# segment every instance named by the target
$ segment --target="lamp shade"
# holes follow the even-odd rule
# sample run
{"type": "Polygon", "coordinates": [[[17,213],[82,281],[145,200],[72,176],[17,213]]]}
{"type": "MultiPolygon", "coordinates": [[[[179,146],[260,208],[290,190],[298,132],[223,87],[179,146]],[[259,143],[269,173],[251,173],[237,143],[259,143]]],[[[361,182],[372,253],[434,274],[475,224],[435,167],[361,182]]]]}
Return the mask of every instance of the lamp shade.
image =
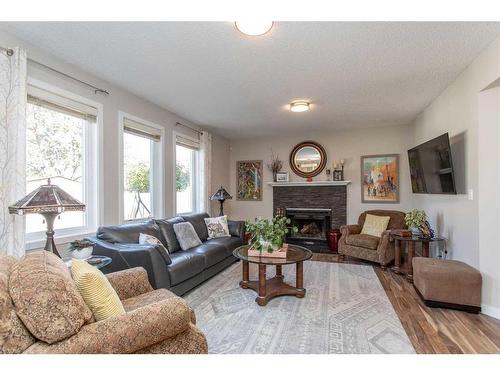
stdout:
{"type": "Polygon", "coordinates": [[[218,191],[211,196],[210,200],[211,200],[223,201],[227,199],[232,199],[232,196],[221,186],[218,191]]]}
{"type": "Polygon", "coordinates": [[[85,211],[85,205],[81,202],[70,195],[56,185],[52,185],[49,178],[46,185],[43,185],[36,189],[14,204],[9,207],[9,213],[21,215],[32,213],[38,213],[53,212],[60,213],[66,211],[85,211]]]}

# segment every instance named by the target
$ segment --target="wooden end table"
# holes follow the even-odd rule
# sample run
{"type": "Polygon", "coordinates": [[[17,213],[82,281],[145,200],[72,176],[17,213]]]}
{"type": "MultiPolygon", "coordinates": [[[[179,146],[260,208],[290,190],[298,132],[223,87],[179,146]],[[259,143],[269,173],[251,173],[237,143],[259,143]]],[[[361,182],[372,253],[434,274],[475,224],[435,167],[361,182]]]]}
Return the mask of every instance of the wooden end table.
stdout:
{"type": "Polygon", "coordinates": [[[249,245],[244,245],[234,250],[233,255],[242,261],[242,280],[239,285],[244,289],[252,289],[258,293],[256,300],[257,304],[264,307],[273,297],[288,295],[293,295],[299,298],[304,298],[306,291],[303,285],[303,262],[312,257],[312,252],[304,247],[289,244],[286,258],[276,258],[257,256],[259,257],[252,257],[248,256],[248,252],[249,245]],[[296,285],[295,287],[284,282],[284,277],[282,271],[282,265],[296,264],[296,285]],[[258,281],[249,280],[249,263],[254,263],[258,265],[259,272],[258,281]],[[266,265],[276,266],[276,276],[270,279],[266,279],[266,265]]]}
{"type": "Polygon", "coordinates": [[[406,278],[409,282],[413,283],[413,270],[412,261],[415,256],[415,247],[416,243],[422,243],[422,257],[430,257],[430,242],[442,242],[446,241],[446,238],[438,236],[431,238],[416,236],[405,237],[397,235],[391,235],[391,237],[395,242],[395,258],[394,265],[391,269],[394,273],[405,274],[406,278]],[[402,244],[406,245],[408,252],[408,258],[404,269],[401,268],[402,244]]]}

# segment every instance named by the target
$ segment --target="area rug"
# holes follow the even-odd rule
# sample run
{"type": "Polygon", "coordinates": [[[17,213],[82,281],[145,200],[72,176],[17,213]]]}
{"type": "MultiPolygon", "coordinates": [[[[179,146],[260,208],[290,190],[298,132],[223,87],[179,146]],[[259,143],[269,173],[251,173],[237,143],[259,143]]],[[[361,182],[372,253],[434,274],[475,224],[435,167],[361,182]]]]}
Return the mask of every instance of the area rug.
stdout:
{"type": "MultiPolygon", "coordinates": [[[[241,278],[241,263],[235,264],[189,293],[185,298],[196,313],[198,326],[206,335],[210,353],[250,354],[255,353],[325,354],[344,353],[416,353],[405,332],[372,267],[368,266],[309,261],[304,263],[304,284],[307,295],[302,299],[291,296],[276,297],[262,308],[255,303],[256,291],[241,289],[238,284],[241,278]]],[[[295,285],[295,265],[283,266],[285,281],[295,285]]],[[[250,271],[251,279],[257,279],[257,268],[251,264],[250,271]]],[[[268,277],[274,276],[274,267],[268,266],[268,277]]]]}

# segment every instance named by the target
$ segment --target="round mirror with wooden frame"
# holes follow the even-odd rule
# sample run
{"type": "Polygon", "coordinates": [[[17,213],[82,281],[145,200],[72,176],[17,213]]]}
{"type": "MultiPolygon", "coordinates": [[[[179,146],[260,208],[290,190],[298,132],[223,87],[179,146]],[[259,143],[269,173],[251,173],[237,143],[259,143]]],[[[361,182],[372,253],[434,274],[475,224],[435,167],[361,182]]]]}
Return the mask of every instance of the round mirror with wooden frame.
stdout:
{"type": "Polygon", "coordinates": [[[321,173],[326,165],[327,157],[325,150],[320,144],[312,141],[306,141],[298,144],[294,147],[290,155],[290,165],[294,173],[301,177],[309,179],[321,173]]]}

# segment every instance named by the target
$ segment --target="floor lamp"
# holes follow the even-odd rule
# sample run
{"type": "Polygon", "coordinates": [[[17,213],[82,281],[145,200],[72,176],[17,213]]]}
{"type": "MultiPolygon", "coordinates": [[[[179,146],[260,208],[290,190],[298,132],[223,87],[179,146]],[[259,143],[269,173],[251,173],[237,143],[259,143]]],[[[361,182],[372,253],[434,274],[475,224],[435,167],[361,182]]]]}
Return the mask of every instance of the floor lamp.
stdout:
{"type": "Polygon", "coordinates": [[[220,209],[219,216],[223,216],[224,215],[223,210],[223,205],[225,200],[228,199],[232,199],[232,196],[221,186],[219,190],[214,194],[211,196],[210,200],[216,200],[220,202],[220,209]]]}

